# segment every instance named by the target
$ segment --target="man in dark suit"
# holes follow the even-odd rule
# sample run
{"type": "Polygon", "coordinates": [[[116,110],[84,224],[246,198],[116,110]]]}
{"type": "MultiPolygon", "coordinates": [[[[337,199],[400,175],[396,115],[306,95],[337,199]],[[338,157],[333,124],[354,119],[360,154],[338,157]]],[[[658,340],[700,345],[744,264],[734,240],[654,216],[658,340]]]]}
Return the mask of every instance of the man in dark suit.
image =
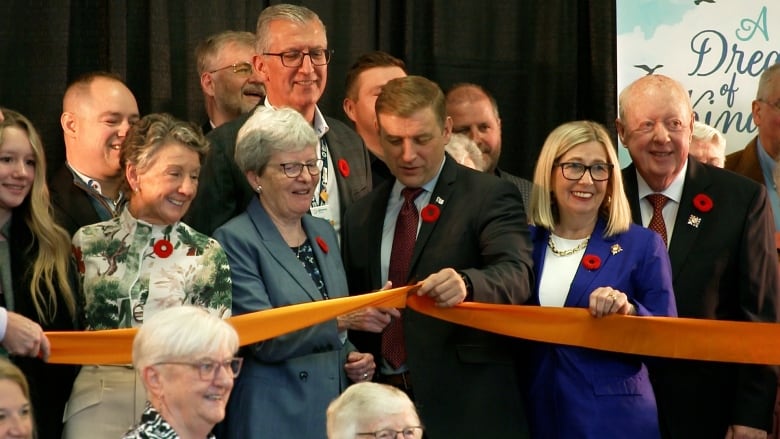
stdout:
{"type": "MultiPolygon", "coordinates": [[[[661,75],[648,75],[634,82],[621,93],[617,131],[622,142],[629,150],[633,163],[623,171],[625,188],[636,223],[651,226],[667,237],[679,317],[727,320],[775,322],[778,287],[777,261],[773,241],[774,229],[764,187],[733,173],[689,159],[688,152],[694,120],[688,92],[677,81],[661,75]],[[668,201],[654,209],[650,199],[656,198],[653,194],[663,194],[668,201]]],[[[765,438],[771,424],[777,379],[770,366],[730,364],[698,361],[658,360],[650,370],[657,401],[662,435],[666,438],[765,438]]]]}
{"type": "Polygon", "coordinates": [[[199,43],[195,52],[200,83],[204,98],[204,104],[208,119],[202,126],[204,134],[225,123],[253,110],[265,98],[265,90],[259,75],[252,65],[252,61],[255,54],[255,35],[250,32],[240,31],[225,31],[208,37],[199,43]]]}
{"type": "Polygon", "coordinates": [[[497,167],[502,147],[501,121],[496,100],[487,90],[477,84],[467,83],[460,83],[453,86],[446,94],[447,115],[453,119],[453,133],[466,135],[476,143],[482,152],[485,165],[484,171],[495,175],[514,184],[520,192],[526,209],[530,206],[530,195],[534,183],[527,180],[508,173],[497,167]]]}
{"type": "Polygon", "coordinates": [[[104,72],[92,72],[79,77],[67,87],[63,100],[63,112],[61,116],[61,124],[63,128],[67,162],[52,176],[49,185],[56,221],[72,235],[81,227],[109,219],[118,213],[124,202],[121,186],[125,177],[119,161],[120,146],[130,128],[139,118],[139,110],[133,94],[116,75],[104,72]]]}
{"type": "MultiPolygon", "coordinates": [[[[381,142],[386,162],[396,179],[386,182],[352,206],[345,219],[342,242],[345,267],[351,292],[364,292],[382,287],[390,279],[396,286],[421,281],[417,294],[430,297],[438,306],[454,306],[466,300],[519,305],[529,299],[533,282],[530,240],[520,195],[511,184],[459,165],[443,152],[451,133],[452,121],[445,115],[444,94],[436,84],[417,75],[389,80],[375,103],[381,142]],[[404,269],[397,268],[401,252],[407,255],[404,269]],[[415,212],[411,222],[404,212],[415,212]],[[402,224],[407,224],[410,234],[404,234],[402,224]]],[[[442,321],[407,309],[400,321],[389,322],[391,313],[373,308],[359,314],[341,317],[340,324],[351,329],[350,338],[361,351],[373,353],[378,365],[379,381],[402,388],[414,398],[429,437],[488,437],[496,439],[525,437],[526,426],[515,367],[515,340],[442,321]]]]}
{"type": "Polygon", "coordinates": [[[777,183],[780,182],[780,170],[776,169],[780,158],[780,64],[774,64],[766,69],[762,74],[759,80],[756,98],[752,103],[752,111],[753,121],[758,128],[758,134],[750,141],[746,147],[727,156],[725,168],[752,179],[768,188],[770,204],[774,215],[775,230],[780,232],[780,197],[778,193],[777,183]]]}
{"type": "MultiPolygon", "coordinates": [[[[325,27],[317,15],[306,7],[286,4],[276,4],[263,10],[258,19],[256,48],[257,53],[252,61],[265,86],[267,95],[264,105],[272,108],[288,106],[297,110],[312,124],[320,139],[317,149],[317,158],[323,160],[320,181],[312,201],[311,214],[330,221],[338,233],[342,214],[348,206],[372,189],[368,154],[360,138],[348,127],[335,119],[325,117],[316,106],[325,88],[331,52],[328,48],[325,27]]],[[[249,117],[250,112],[214,130],[207,135],[212,144],[212,149],[203,166],[197,195],[184,219],[186,223],[202,233],[211,235],[216,228],[245,210],[254,193],[233,159],[237,132],[249,117]]]]}

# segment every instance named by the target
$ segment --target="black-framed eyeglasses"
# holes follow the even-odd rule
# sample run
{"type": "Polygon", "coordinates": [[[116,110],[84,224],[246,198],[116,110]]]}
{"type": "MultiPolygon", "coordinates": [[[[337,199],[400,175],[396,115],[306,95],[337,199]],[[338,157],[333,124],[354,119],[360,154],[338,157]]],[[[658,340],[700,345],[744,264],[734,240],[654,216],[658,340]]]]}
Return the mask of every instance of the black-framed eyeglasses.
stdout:
{"type": "Polygon", "coordinates": [[[252,64],[248,62],[239,62],[207,72],[212,74],[216,72],[228,69],[232,69],[233,74],[238,74],[244,76],[248,76],[252,73],[253,69],[252,64]]]}
{"type": "Polygon", "coordinates": [[[780,99],[776,101],[773,103],[763,99],[758,99],[758,101],[762,102],[770,106],[775,108],[776,110],[780,111],[780,99]]]}
{"type": "Polygon", "coordinates": [[[583,177],[586,171],[590,172],[591,179],[594,181],[604,181],[609,179],[614,165],[607,163],[597,163],[587,166],[582,163],[576,162],[564,162],[553,165],[560,167],[564,178],[568,180],[577,181],[583,177]]]}
{"type": "Polygon", "coordinates": [[[243,358],[235,357],[231,359],[222,361],[209,361],[205,360],[193,362],[187,362],[167,361],[156,363],[155,365],[173,364],[190,366],[194,368],[198,371],[200,379],[206,381],[212,381],[220,368],[223,368],[231,374],[233,378],[237,378],[240,372],[243,361],[243,358]]]}
{"type": "Polygon", "coordinates": [[[422,436],[423,428],[422,426],[408,426],[402,430],[386,429],[370,432],[360,432],[355,434],[358,436],[372,436],[378,439],[396,439],[400,433],[404,439],[417,439],[422,436]]]}
{"type": "Polygon", "coordinates": [[[276,56],[280,57],[282,63],[285,67],[296,68],[300,67],[303,63],[304,56],[309,56],[312,65],[317,66],[327,65],[329,62],[333,53],[333,49],[311,49],[307,52],[294,50],[277,53],[272,53],[266,52],[262,55],[271,56],[276,56]]]}
{"type": "Polygon", "coordinates": [[[279,165],[282,169],[285,175],[290,178],[296,178],[300,176],[305,166],[310,176],[318,176],[323,165],[323,160],[319,159],[318,160],[310,161],[305,163],[297,162],[280,163],[279,165]]]}

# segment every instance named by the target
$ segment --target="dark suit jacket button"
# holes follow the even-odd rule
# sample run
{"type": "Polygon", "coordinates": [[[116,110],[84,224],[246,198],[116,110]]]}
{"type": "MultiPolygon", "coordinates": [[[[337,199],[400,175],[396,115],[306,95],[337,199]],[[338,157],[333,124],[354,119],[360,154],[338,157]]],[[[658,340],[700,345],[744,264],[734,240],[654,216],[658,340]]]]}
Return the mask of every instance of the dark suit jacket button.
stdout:
{"type": "Polygon", "coordinates": [[[308,373],[309,372],[303,371],[299,373],[299,379],[302,381],[307,381],[308,377],[308,373]]]}

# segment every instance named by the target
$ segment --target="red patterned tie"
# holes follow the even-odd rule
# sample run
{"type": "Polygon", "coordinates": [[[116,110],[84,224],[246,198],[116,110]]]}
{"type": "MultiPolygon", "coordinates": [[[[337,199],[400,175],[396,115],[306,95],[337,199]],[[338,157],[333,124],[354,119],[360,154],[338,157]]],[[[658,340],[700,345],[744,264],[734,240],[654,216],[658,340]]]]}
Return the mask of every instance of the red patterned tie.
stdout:
{"type": "MultiPolygon", "coordinates": [[[[408,277],[409,268],[415,244],[419,215],[413,200],[423,192],[423,188],[404,188],[401,193],[404,198],[403,204],[397,218],[388,270],[388,277],[394,288],[405,285],[408,277]]],[[[403,329],[401,319],[393,319],[382,333],[382,342],[381,353],[391,366],[397,369],[406,362],[406,353],[403,329]]]]}
{"type": "Polygon", "coordinates": [[[662,212],[663,208],[669,199],[669,198],[662,194],[658,193],[656,193],[645,196],[653,206],[653,214],[649,224],[648,228],[658,233],[662,237],[664,244],[668,246],[667,237],[667,231],[662,212]]]}

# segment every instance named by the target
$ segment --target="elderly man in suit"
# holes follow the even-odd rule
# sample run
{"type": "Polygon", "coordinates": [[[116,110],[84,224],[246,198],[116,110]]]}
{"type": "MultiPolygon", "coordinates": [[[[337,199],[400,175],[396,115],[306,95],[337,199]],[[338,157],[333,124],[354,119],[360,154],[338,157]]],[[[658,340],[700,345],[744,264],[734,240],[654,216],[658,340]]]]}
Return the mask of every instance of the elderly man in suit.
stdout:
{"type": "MultiPolygon", "coordinates": [[[[266,98],[262,106],[273,108],[292,107],[298,111],[312,124],[320,139],[317,149],[317,158],[323,161],[320,180],[311,202],[311,211],[314,216],[328,220],[338,232],[342,215],[347,207],[371,189],[369,157],[361,139],[346,125],[321,113],[317,104],[326,86],[329,62],[331,58],[325,28],[317,14],[302,5],[276,4],[261,11],[257,23],[257,53],[252,61],[266,88],[266,98]]],[[[208,136],[212,144],[212,151],[205,161],[200,177],[199,192],[184,220],[195,229],[209,235],[226,221],[244,211],[253,193],[233,159],[237,132],[252,114],[248,113],[211,131],[208,136]]]]}
{"type": "MultiPolygon", "coordinates": [[[[342,241],[345,267],[351,292],[363,292],[382,287],[388,280],[396,287],[421,280],[417,294],[427,296],[439,306],[452,307],[465,301],[522,304],[531,296],[532,277],[529,234],[519,192],[509,183],[459,165],[443,152],[451,134],[452,122],[445,112],[444,96],[438,85],[417,75],[389,80],[377,100],[376,109],[384,158],[395,178],[384,183],[352,206],[345,219],[342,241]]],[[[340,322],[351,330],[350,338],[359,349],[375,354],[380,382],[403,388],[416,402],[427,433],[432,437],[488,437],[496,439],[524,437],[527,428],[516,377],[514,340],[438,320],[407,309],[399,320],[398,314],[369,308],[363,315],[344,316],[340,322]]]]}
{"type": "MultiPolygon", "coordinates": [[[[634,221],[657,231],[668,244],[678,313],[682,317],[727,320],[775,322],[778,287],[777,261],[772,237],[774,231],[765,188],[746,178],[690,159],[688,155],[694,119],[688,92],[676,81],[663,75],[649,75],[639,79],[622,91],[619,100],[619,117],[616,122],[619,137],[630,153],[633,163],[623,170],[625,190],[631,204],[634,221]]],[[[770,366],[730,364],[698,361],[660,360],[650,370],[657,401],[661,431],[664,438],[765,438],[771,423],[777,380],[770,366]]]]}
{"type": "Polygon", "coordinates": [[[753,120],[758,129],[758,135],[750,141],[746,147],[727,156],[726,161],[726,168],[750,178],[767,187],[774,217],[775,230],[780,232],[780,198],[777,184],[780,180],[780,168],[777,163],[780,159],[780,64],[774,64],[763,72],[759,80],[756,98],[752,103],[752,112],[753,120]]]}

